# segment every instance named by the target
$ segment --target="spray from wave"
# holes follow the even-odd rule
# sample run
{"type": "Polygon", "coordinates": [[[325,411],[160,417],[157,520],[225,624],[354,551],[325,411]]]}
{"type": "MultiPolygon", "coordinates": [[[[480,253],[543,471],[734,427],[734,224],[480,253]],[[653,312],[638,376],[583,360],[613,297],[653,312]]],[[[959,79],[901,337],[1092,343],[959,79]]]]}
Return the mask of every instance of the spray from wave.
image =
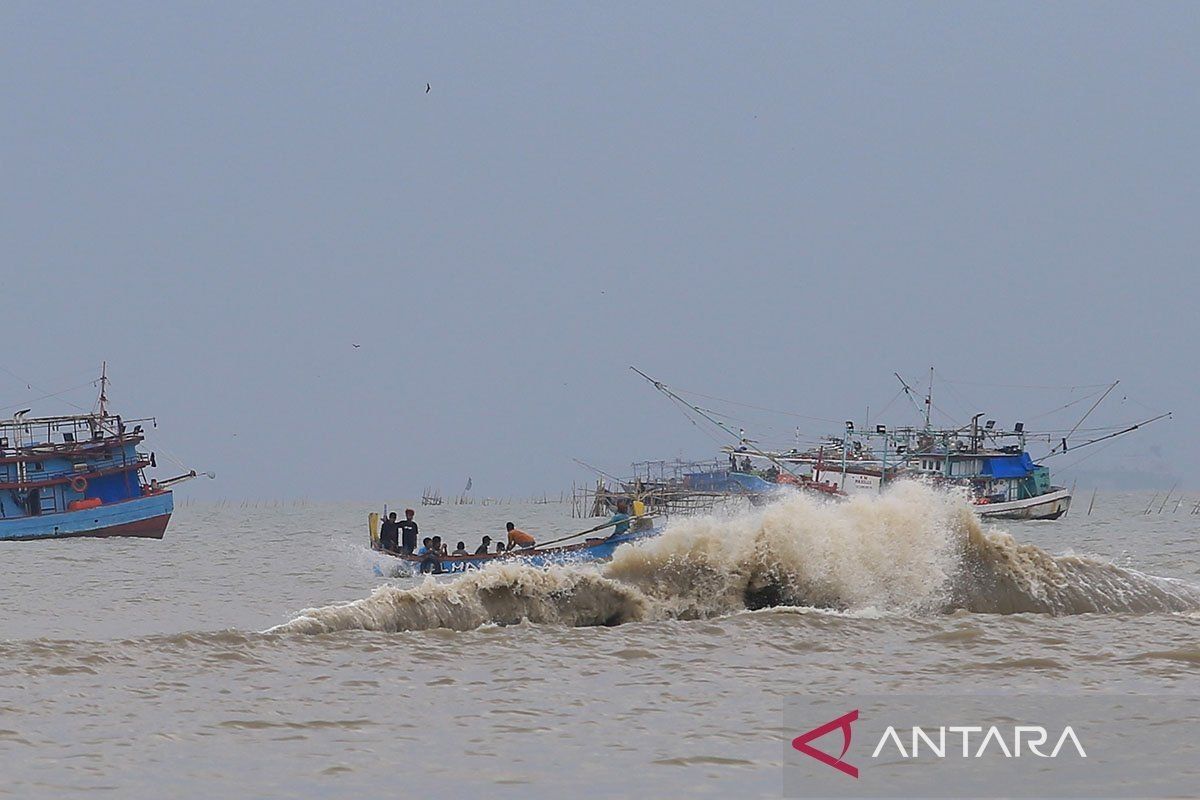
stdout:
{"type": "Polygon", "coordinates": [[[965,610],[977,613],[1136,613],[1200,610],[1200,588],[1182,582],[1151,576],[1086,557],[1051,555],[1002,533],[984,531],[970,508],[960,499],[918,483],[900,483],[879,496],[863,496],[837,505],[796,493],[756,512],[730,517],[700,517],[674,520],[662,536],[620,549],[604,567],[559,567],[544,569],[504,563],[442,584],[431,579],[411,590],[383,586],[366,599],[307,611],[270,632],[319,633],[352,629],[399,631],[444,627],[463,631],[487,624],[513,624],[523,620],[571,626],[614,625],[637,620],[705,618],[782,605],[920,615],[965,610]]]}

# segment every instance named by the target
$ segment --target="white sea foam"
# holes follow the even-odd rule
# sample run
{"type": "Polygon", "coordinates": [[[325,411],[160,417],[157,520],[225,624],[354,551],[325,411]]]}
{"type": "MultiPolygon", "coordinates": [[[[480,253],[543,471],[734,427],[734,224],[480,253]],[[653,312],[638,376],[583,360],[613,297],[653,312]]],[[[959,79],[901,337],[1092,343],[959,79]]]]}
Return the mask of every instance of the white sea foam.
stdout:
{"type": "Polygon", "coordinates": [[[1055,557],[1001,532],[984,531],[970,507],[957,497],[917,483],[900,483],[881,495],[859,497],[835,504],[794,492],[759,510],[743,514],[676,519],[660,537],[620,548],[611,562],[601,567],[557,567],[541,569],[510,563],[494,565],[450,582],[428,581],[412,590],[385,586],[363,600],[306,611],[271,632],[325,632],[352,629],[395,631],[443,627],[464,630],[487,624],[512,624],[522,620],[571,626],[612,625],[643,619],[700,619],[779,605],[818,608],[870,616],[893,614],[922,615],[964,610],[979,613],[1054,613],[1189,611],[1200,608],[1200,588],[1078,555],[1055,557]]]}

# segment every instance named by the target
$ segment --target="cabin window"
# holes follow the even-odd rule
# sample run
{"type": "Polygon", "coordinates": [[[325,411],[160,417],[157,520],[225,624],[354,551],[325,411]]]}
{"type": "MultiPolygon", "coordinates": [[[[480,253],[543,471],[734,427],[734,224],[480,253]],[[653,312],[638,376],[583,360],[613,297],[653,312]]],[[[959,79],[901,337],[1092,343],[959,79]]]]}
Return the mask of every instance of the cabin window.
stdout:
{"type": "Polygon", "coordinates": [[[42,471],[44,468],[43,462],[31,462],[30,467],[31,471],[42,471]]]}

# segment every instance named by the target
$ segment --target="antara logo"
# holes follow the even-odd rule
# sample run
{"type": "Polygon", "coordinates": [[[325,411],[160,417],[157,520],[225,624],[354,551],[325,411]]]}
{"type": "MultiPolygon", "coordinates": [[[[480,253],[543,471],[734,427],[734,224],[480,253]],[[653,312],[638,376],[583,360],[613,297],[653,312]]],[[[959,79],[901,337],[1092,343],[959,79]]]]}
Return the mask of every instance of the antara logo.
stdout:
{"type": "MultiPolygon", "coordinates": [[[[1007,738],[998,726],[945,726],[929,730],[915,726],[911,728],[910,748],[906,748],[904,742],[894,726],[887,726],[870,757],[874,759],[886,754],[889,745],[902,758],[920,758],[922,746],[933,756],[942,759],[960,752],[963,758],[982,758],[989,749],[1008,758],[1019,758],[1027,754],[1042,758],[1056,758],[1064,749],[1073,750],[1082,758],[1088,757],[1072,726],[1065,726],[1049,753],[1041,749],[1051,741],[1050,732],[1042,726],[1015,725],[1007,738]],[[961,748],[947,747],[956,737],[961,748]]],[[[852,724],[859,719],[859,709],[854,710],[792,739],[793,748],[854,778],[859,778],[859,769],[844,760],[852,741],[852,724]],[[813,747],[810,743],[840,728],[844,744],[837,758],[813,747]]]]}
{"type": "Polygon", "coordinates": [[[793,748],[854,778],[860,777],[858,768],[842,760],[850,747],[852,736],[851,723],[857,721],[860,712],[856,709],[844,715],[809,731],[792,740],[793,748]],[[840,755],[835,758],[824,752],[816,749],[808,743],[837,729],[841,729],[843,734],[843,746],[840,755]]]}

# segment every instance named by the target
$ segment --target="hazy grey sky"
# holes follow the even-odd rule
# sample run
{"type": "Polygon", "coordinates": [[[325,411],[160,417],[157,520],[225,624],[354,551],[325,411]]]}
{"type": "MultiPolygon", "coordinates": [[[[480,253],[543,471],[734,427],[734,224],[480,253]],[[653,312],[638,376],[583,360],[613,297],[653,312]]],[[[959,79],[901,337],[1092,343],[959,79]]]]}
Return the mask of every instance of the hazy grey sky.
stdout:
{"type": "MultiPolygon", "coordinates": [[[[456,492],[469,474],[479,494],[527,494],[585,478],[572,455],[617,470],[637,458],[708,455],[716,445],[625,368],[634,362],[671,385],[837,420],[894,395],[893,369],[917,378],[931,365],[962,382],[1064,385],[1123,379],[1118,393],[1177,417],[1097,456],[1088,466],[1169,469],[1186,476],[1200,439],[1197,367],[1200,7],[1192,4],[602,4],[4,3],[0,16],[4,368],[51,391],[82,384],[108,359],[120,409],[160,417],[159,445],[220,476],[191,490],[205,496],[400,499],[430,485],[456,492]]],[[[958,385],[966,400],[1006,422],[1070,400],[958,385]]],[[[22,404],[43,392],[0,372],[0,405],[22,404]]],[[[1119,403],[1096,420],[1136,420],[1146,409],[1119,403]]],[[[65,396],[90,404],[90,386],[65,396]]]]}

